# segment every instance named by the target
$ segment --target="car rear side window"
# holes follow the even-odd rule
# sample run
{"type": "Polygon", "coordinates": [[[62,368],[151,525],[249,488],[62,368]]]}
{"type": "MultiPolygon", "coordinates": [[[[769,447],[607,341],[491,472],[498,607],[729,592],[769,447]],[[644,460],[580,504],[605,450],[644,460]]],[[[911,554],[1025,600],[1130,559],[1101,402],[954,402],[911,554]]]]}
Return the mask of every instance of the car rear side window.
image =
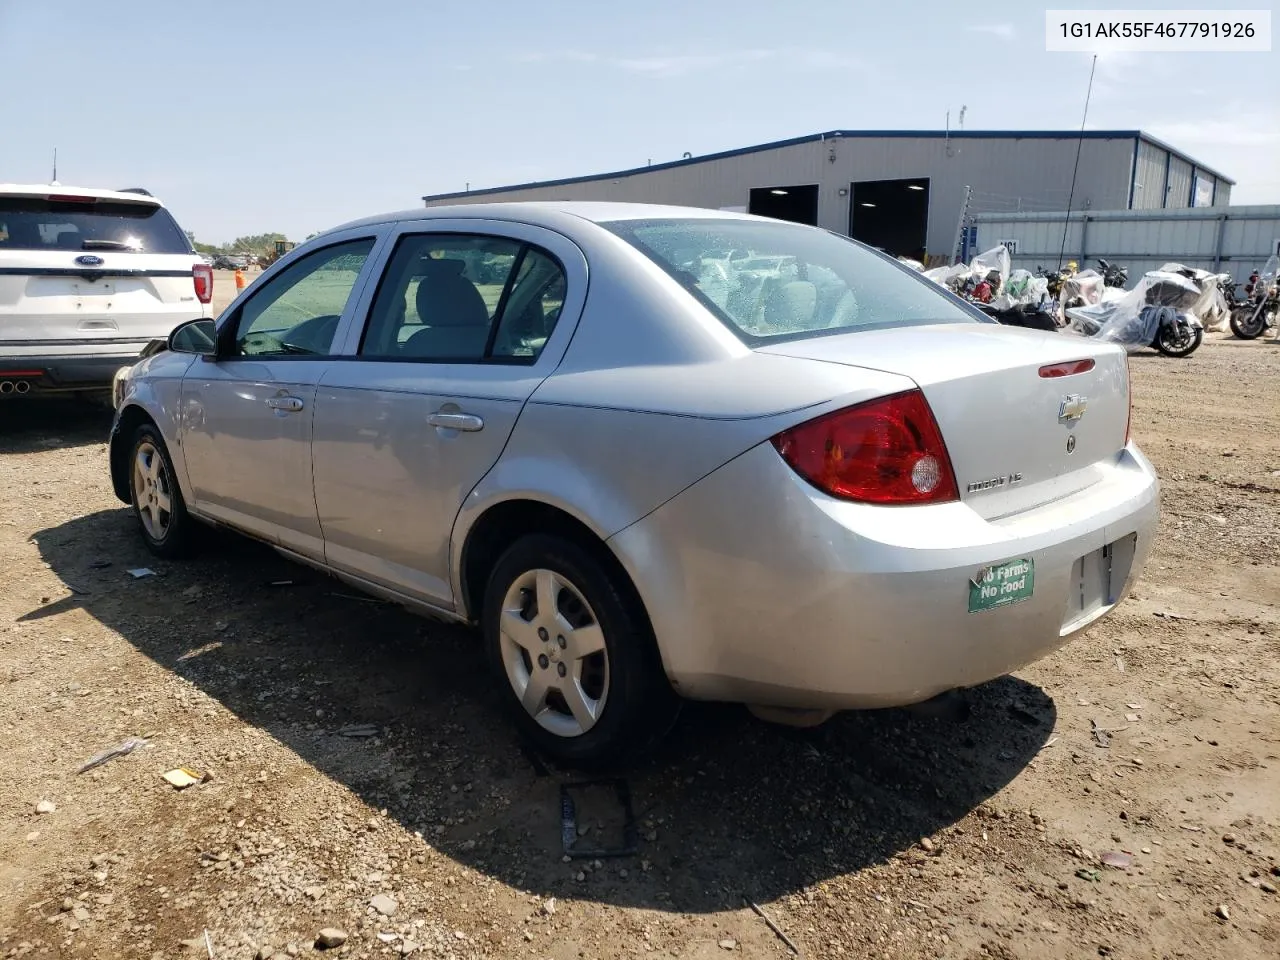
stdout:
{"type": "Polygon", "coordinates": [[[756,344],[832,333],[910,325],[981,322],[936,286],[884,256],[843,237],[815,228],[780,222],[722,218],[622,221],[601,224],[638,248],[684,286],[747,344],[756,344]]]}
{"type": "Polygon", "coordinates": [[[368,359],[466,363],[485,362],[534,363],[558,321],[565,290],[565,274],[557,260],[542,250],[514,239],[481,235],[441,234],[404,235],[396,246],[374,300],[359,354],[368,359]]]}
{"type": "Polygon", "coordinates": [[[91,199],[61,200],[37,197],[0,197],[0,250],[53,251],[100,251],[160,254],[192,254],[192,246],[167,209],[154,204],[91,199]]]}

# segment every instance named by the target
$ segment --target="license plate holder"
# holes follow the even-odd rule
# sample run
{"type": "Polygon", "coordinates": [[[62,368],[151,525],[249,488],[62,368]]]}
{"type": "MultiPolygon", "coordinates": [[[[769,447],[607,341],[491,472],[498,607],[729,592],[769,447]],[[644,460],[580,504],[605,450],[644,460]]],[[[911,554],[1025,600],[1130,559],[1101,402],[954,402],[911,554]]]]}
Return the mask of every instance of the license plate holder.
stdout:
{"type": "Polygon", "coordinates": [[[1035,580],[1034,560],[1030,558],[1020,558],[989,565],[976,572],[969,582],[968,613],[978,613],[1028,600],[1033,596],[1035,580]]]}
{"type": "Polygon", "coordinates": [[[77,281],[72,284],[74,294],[81,298],[93,298],[115,295],[115,284],[108,279],[91,281],[77,281]]]}

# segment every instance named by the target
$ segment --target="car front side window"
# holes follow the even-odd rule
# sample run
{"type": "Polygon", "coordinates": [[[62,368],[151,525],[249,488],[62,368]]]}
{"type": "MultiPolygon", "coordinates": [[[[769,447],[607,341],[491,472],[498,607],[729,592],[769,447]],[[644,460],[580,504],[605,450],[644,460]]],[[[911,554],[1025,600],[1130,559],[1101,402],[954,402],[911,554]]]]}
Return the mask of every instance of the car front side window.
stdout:
{"type": "Polygon", "coordinates": [[[240,309],[234,336],[234,354],[247,357],[324,356],[330,353],[340,319],[374,243],[371,237],[326,247],[300,259],[265,284],[240,309]]]}

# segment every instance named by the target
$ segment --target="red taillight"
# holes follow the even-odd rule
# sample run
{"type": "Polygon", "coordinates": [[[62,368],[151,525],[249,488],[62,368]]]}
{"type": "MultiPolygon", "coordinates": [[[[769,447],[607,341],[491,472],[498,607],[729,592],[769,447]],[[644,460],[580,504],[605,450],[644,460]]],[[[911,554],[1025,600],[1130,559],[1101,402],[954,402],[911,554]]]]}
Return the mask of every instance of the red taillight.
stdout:
{"type": "Polygon", "coordinates": [[[79,195],[51,194],[46,198],[51,202],[73,203],[94,204],[97,198],[89,196],[79,195]]]}
{"type": "Polygon", "coordinates": [[[784,431],[771,440],[783,459],[803,478],[825,493],[845,499],[884,505],[914,505],[958,500],[958,491],[952,465],[936,421],[922,392],[914,390],[843,409],[784,431]]]}
{"type": "Polygon", "coordinates": [[[1044,378],[1058,378],[1088,372],[1094,368],[1096,362],[1092,359],[1083,359],[1074,361],[1046,365],[1039,368],[1039,377],[1044,378]]]}
{"type": "Polygon", "coordinates": [[[201,303],[207,304],[211,302],[213,290],[213,270],[211,265],[205,264],[196,264],[193,269],[193,282],[196,296],[201,303]]]}

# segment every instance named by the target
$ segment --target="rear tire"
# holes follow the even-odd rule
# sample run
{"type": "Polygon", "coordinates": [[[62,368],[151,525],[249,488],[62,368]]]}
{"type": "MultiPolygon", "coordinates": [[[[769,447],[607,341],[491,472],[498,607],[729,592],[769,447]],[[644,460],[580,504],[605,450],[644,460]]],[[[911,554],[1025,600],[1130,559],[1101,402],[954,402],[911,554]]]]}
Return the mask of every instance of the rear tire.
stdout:
{"type": "Polygon", "coordinates": [[[648,618],[632,588],[595,553],[571,539],[536,533],[520,539],[503,554],[492,571],[485,594],[482,621],[486,649],[512,718],[523,736],[551,758],[571,766],[602,767],[629,761],[651,749],[672,728],[681,704],[666,679],[648,618]]]}
{"type": "Polygon", "coordinates": [[[131,500],[142,538],[151,552],[162,558],[174,559],[189,555],[194,547],[196,521],[188,514],[169,453],[157,427],[149,422],[136,429],[127,467],[131,500]]]}

